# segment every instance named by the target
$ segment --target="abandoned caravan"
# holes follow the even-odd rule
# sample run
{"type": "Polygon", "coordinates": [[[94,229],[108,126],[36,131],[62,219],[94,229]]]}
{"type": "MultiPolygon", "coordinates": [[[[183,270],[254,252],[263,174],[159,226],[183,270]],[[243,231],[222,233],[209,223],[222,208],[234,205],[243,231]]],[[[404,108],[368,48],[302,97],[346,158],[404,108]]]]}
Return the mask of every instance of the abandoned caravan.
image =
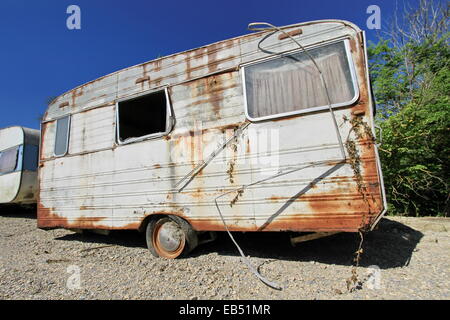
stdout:
{"type": "Polygon", "coordinates": [[[373,228],[385,211],[386,205],[374,128],[374,102],[371,95],[364,33],[352,23],[338,20],[325,20],[297,24],[278,28],[269,24],[251,25],[257,32],[168,56],[115,72],[71,90],[52,101],[42,121],[39,175],[38,227],[45,229],[55,228],[108,230],[131,229],[145,232],[149,250],[156,256],[175,258],[192,250],[199,242],[199,236],[208,237],[216,231],[289,231],[328,234],[335,232],[356,232],[373,228]]]}
{"type": "Polygon", "coordinates": [[[35,205],[37,200],[38,190],[37,176],[39,139],[39,130],[15,126],[0,129],[0,206],[11,205],[35,205]]]}

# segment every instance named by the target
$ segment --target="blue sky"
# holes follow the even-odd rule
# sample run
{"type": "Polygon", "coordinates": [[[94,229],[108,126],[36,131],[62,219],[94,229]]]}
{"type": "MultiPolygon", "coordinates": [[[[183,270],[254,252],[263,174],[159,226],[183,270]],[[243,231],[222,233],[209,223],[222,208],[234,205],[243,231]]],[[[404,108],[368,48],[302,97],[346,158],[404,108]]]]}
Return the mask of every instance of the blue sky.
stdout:
{"type": "MultiPolygon", "coordinates": [[[[61,94],[77,86],[112,72],[162,56],[182,51],[248,33],[247,26],[249,22],[266,21],[279,26],[317,19],[345,19],[355,23],[367,31],[368,39],[375,39],[376,31],[367,29],[366,21],[369,16],[366,12],[368,5],[378,5],[381,10],[382,27],[395,8],[395,0],[310,0],[234,1],[199,1],[91,0],[1,0],[0,7],[0,128],[13,125],[19,125],[39,129],[39,117],[45,112],[47,98],[61,94]],[[69,30],[66,26],[67,15],[66,10],[71,3],[81,7],[81,30],[69,30]]],[[[400,8],[403,0],[398,0],[400,8]]],[[[418,0],[409,0],[412,4],[418,0]]]]}

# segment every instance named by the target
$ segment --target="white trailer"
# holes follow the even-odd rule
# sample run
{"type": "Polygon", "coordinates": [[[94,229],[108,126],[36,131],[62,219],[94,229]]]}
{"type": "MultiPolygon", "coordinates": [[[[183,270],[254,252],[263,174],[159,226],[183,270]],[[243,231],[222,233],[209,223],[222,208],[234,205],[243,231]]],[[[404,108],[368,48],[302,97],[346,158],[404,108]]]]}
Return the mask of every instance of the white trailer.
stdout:
{"type": "Polygon", "coordinates": [[[0,204],[36,204],[38,192],[37,173],[38,156],[39,144],[39,130],[32,129],[15,126],[0,129],[0,204]]]}

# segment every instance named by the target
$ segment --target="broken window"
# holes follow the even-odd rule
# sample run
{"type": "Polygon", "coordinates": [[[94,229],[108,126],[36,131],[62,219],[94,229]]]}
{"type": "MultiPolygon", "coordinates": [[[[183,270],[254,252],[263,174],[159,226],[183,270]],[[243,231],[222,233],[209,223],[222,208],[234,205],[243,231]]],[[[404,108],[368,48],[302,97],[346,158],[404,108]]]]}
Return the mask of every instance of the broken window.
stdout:
{"type": "Polygon", "coordinates": [[[69,132],[70,126],[70,116],[65,116],[65,117],[58,119],[56,123],[56,131],[55,138],[54,155],[57,156],[63,156],[67,153],[68,149],[69,132]]]}
{"type": "Polygon", "coordinates": [[[17,146],[4,151],[0,152],[0,174],[2,174],[12,172],[16,170],[18,159],[18,153],[20,146],[17,146]]]}
{"type": "MultiPolygon", "coordinates": [[[[284,55],[271,59],[245,66],[243,71],[247,113],[248,117],[252,120],[261,120],[300,113],[320,110],[328,108],[328,100],[318,70],[304,51],[284,55]]],[[[307,50],[321,70],[325,80],[330,98],[333,107],[348,105],[355,101],[358,95],[354,68],[349,55],[346,41],[342,41],[307,50]]]]}
{"type": "Polygon", "coordinates": [[[170,107],[167,94],[167,90],[162,90],[156,92],[119,102],[117,111],[118,133],[119,142],[124,143],[140,140],[145,138],[163,135],[169,131],[169,123],[168,118],[170,115],[170,107]]]}

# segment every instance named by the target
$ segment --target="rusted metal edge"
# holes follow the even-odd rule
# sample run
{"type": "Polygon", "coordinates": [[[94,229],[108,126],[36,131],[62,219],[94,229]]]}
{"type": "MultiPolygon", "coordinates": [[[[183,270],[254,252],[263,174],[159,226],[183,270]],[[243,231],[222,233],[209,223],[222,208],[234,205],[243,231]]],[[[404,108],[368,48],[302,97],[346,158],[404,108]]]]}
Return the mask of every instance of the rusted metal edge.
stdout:
{"type": "MultiPolygon", "coordinates": [[[[381,197],[383,204],[383,210],[373,222],[369,230],[372,231],[387,212],[387,207],[388,207],[383,175],[381,165],[377,144],[374,142],[375,158],[375,162],[377,167],[378,177],[380,184],[381,197]]],[[[374,136],[376,136],[375,132],[374,113],[374,104],[372,91],[372,87],[370,86],[369,63],[368,55],[367,50],[364,50],[364,55],[365,75],[366,81],[368,85],[368,90],[367,92],[369,109],[372,121],[371,126],[374,136]]],[[[365,31],[361,30],[357,33],[360,37],[360,43],[363,48],[367,48],[367,41],[365,31]]]]}

